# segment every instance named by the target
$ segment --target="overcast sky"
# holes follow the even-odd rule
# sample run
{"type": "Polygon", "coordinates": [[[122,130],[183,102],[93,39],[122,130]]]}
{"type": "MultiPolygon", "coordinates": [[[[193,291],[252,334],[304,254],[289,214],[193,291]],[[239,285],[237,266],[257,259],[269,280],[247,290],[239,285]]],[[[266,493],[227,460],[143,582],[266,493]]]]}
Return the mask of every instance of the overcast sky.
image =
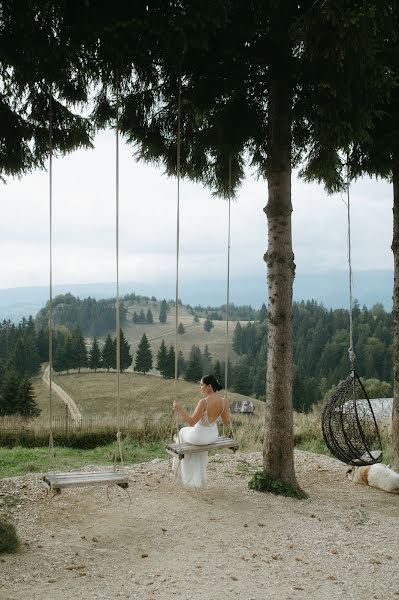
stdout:
{"type": "MultiPolygon", "coordinates": [[[[113,132],[105,132],[96,137],[94,150],[77,152],[54,162],[53,230],[53,284],[107,282],[115,281],[115,151],[113,132]]],[[[121,143],[120,164],[120,282],[156,282],[168,281],[175,276],[176,181],[162,174],[162,169],[137,163],[132,157],[132,149],[121,143]]],[[[36,172],[18,180],[9,180],[6,185],[1,184],[0,219],[0,288],[48,284],[48,243],[49,239],[48,176],[45,172],[36,172]]],[[[306,184],[294,177],[292,193],[293,205],[293,243],[298,273],[318,273],[347,269],[346,209],[339,195],[329,197],[320,186],[306,184]]],[[[186,282],[197,279],[209,281],[226,277],[227,203],[211,196],[211,191],[199,185],[183,181],[181,185],[181,277],[186,282]]],[[[352,249],[354,270],[391,269],[393,264],[390,247],[392,232],[392,193],[390,184],[367,179],[353,184],[351,193],[352,215],[352,249]]],[[[267,246],[267,225],[263,209],[267,200],[267,183],[257,180],[250,172],[232,207],[231,254],[231,274],[233,278],[266,275],[262,258],[267,246]]]]}

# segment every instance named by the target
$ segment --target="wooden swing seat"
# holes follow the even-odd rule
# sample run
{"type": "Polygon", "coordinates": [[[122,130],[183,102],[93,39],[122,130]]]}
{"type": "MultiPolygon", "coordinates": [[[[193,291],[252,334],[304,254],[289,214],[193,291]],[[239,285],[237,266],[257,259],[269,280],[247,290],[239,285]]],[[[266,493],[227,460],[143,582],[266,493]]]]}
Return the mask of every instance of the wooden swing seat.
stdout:
{"type": "Polygon", "coordinates": [[[129,484],[127,475],[122,471],[97,471],[93,472],[85,472],[47,473],[42,479],[44,485],[53,493],[59,494],[63,488],[74,487],[79,487],[104,484],[113,485],[117,485],[124,489],[128,488],[129,484]]]}
{"type": "Polygon", "coordinates": [[[205,445],[195,445],[187,443],[172,443],[166,445],[166,452],[173,457],[178,457],[181,461],[186,454],[191,454],[201,452],[226,448],[230,449],[235,453],[239,447],[237,443],[232,438],[224,437],[219,437],[213,444],[205,445]]]}

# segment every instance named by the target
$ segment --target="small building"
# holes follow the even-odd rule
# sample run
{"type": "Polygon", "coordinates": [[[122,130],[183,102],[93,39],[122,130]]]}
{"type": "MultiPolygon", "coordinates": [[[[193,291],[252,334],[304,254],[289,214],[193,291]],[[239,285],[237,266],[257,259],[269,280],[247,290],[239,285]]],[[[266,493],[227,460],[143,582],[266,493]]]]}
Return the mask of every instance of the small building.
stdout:
{"type": "Polygon", "coordinates": [[[233,414],[254,414],[255,412],[255,408],[254,403],[248,400],[243,400],[245,401],[235,401],[231,403],[230,408],[230,412],[233,414]]]}

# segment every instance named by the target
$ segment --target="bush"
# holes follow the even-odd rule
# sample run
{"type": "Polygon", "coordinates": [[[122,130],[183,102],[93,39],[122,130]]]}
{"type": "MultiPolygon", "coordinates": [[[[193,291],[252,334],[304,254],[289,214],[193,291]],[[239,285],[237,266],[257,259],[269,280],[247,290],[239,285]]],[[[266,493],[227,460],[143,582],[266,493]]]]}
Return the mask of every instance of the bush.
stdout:
{"type": "Polygon", "coordinates": [[[14,524],[12,522],[6,515],[0,515],[0,553],[8,553],[15,552],[19,546],[19,542],[14,524]]]}

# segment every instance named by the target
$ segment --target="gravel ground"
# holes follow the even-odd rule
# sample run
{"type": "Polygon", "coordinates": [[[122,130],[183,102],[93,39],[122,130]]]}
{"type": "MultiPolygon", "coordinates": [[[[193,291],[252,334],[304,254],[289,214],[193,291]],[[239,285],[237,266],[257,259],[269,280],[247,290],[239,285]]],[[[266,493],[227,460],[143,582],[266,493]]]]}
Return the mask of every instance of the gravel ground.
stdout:
{"type": "Polygon", "coordinates": [[[399,511],[399,496],[349,482],[345,477],[346,466],[331,458],[304,452],[296,452],[296,470],[300,485],[310,494],[310,499],[301,501],[252,491],[246,487],[250,474],[261,465],[261,454],[220,454],[210,458],[208,488],[200,491],[188,491],[177,486],[170,472],[167,460],[129,466],[131,504],[126,493],[118,488],[111,488],[108,499],[105,487],[70,489],[50,501],[44,496],[38,475],[0,480],[0,502],[11,507],[22,544],[19,553],[0,556],[0,600],[77,599],[202,600],[327,599],[399,599],[399,511]]]}

